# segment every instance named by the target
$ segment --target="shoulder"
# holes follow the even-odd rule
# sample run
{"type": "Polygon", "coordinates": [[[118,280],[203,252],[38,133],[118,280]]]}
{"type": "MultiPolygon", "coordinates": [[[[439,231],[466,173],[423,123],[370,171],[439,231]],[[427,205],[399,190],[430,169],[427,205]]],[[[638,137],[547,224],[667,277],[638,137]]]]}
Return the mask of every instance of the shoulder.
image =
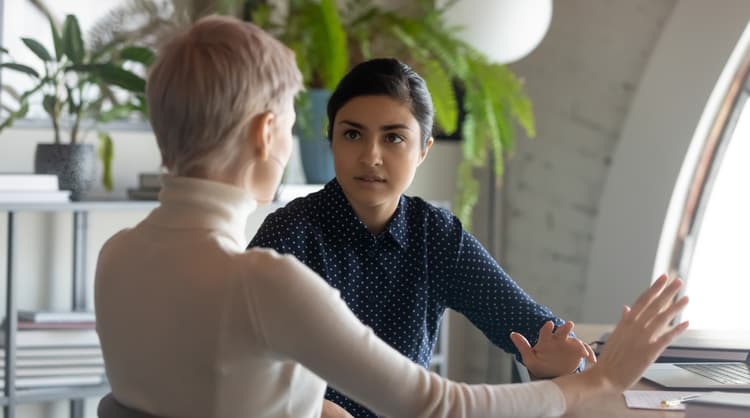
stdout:
{"type": "Polygon", "coordinates": [[[263,224],[264,226],[270,223],[279,222],[283,223],[292,221],[299,222],[314,223],[319,218],[321,213],[325,210],[325,205],[330,191],[326,190],[327,187],[303,197],[297,198],[269,214],[263,224]]]}
{"type": "Polygon", "coordinates": [[[405,206],[406,210],[406,215],[410,224],[412,224],[421,219],[428,233],[435,233],[440,234],[463,231],[463,227],[461,222],[447,207],[449,203],[437,205],[426,201],[420,197],[404,196],[402,202],[405,206]]]}
{"type": "Polygon", "coordinates": [[[254,248],[237,255],[243,266],[243,281],[246,286],[257,290],[262,294],[275,293],[279,294],[305,290],[310,291],[314,288],[328,288],[329,286],[312,270],[293,256],[281,254],[275,250],[263,248],[254,248]]]}

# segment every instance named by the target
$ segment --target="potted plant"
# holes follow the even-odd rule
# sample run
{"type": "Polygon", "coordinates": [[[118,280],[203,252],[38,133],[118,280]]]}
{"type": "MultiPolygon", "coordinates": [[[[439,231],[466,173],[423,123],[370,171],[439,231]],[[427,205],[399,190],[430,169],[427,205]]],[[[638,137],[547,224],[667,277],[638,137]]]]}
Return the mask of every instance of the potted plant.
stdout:
{"type": "Polygon", "coordinates": [[[462,141],[463,158],[459,167],[458,184],[453,210],[469,230],[471,226],[472,210],[479,195],[479,184],[474,175],[474,168],[486,166],[489,160],[493,161],[493,170],[496,176],[502,176],[504,157],[513,152],[515,141],[515,124],[521,125],[528,137],[535,136],[534,119],[530,100],[524,91],[522,83],[511,70],[504,65],[492,63],[481,53],[457,38],[454,34],[461,29],[445,24],[445,11],[451,7],[452,1],[440,9],[432,1],[422,0],[416,5],[418,10],[410,16],[382,9],[368,0],[350,0],[346,6],[345,24],[348,29],[351,60],[355,62],[378,56],[394,56],[409,64],[425,78],[431,93],[436,112],[436,124],[440,131],[449,135],[458,130],[462,141]],[[463,116],[462,124],[458,124],[461,112],[463,116]],[[459,101],[458,91],[463,92],[459,101]]]}
{"type": "Polygon", "coordinates": [[[326,105],[332,91],[348,69],[348,51],[345,32],[338,9],[334,0],[311,1],[307,0],[290,0],[287,4],[286,13],[279,18],[277,10],[266,2],[254,5],[249,11],[249,17],[253,22],[271,33],[295,52],[297,63],[303,76],[303,80],[307,90],[299,95],[297,102],[297,122],[295,126],[295,133],[300,139],[300,150],[303,168],[308,183],[318,184],[327,182],[335,176],[331,151],[325,133],[326,105]]]}
{"type": "MultiPolygon", "coordinates": [[[[0,68],[22,73],[33,79],[33,86],[24,92],[17,92],[9,85],[2,88],[17,100],[16,108],[7,112],[7,117],[0,124],[0,129],[10,126],[17,119],[26,116],[31,101],[40,98],[43,109],[50,119],[53,131],[53,143],[38,143],[35,154],[34,172],[58,175],[61,189],[70,190],[72,199],[79,200],[91,186],[95,174],[96,156],[93,145],[81,143],[81,126],[84,119],[102,122],[126,116],[134,112],[145,113],[146,105],[144,96],[145,82],[143,78],[124,68],[123,64],[128,61],[147,64],[153,55],[149,49],[124,45],[118,41],[113,41],[94,49],[86,49],[76,17],[70,14],[66,17],[60,30],[52,17],[48,15],[54,47],[52,54],[41,42],[31,38],[22,38],[23,42],[43,64],[43,71],[39,72],[33,66],[14,61],[6,48],[0,49],[3,59],[0,68]],[[129,92],[124,98],[118,97],[117,88],[129,92]],[[63,142],[61,133],[68,130],[69,142],[63,142]],[[69,124],[68,129],[63,129],[63,123],[69,124]]],[[[100,155],[103,161],[103,181],[106,187],[111,188],[111,173],[112,143],[108,133],[100,131],[99,136],[101,142],[100,155]]]]}

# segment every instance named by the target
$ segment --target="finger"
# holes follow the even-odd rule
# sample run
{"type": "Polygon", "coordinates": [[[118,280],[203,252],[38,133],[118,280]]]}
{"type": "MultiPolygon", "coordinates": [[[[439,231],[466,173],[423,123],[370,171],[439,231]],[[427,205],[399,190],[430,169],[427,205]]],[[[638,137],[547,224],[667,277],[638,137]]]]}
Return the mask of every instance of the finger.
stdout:
{"type": "Polygon", "coordinates": [[[637,318],[641,320],[647,326],[652,321],[673,302],[674,298],[682,285],[682,281],[680,279],[676,279],[666,287],[657,297],[652,300],[650,304],[646,306],[642,312],[637,318]]]}
{"type": "Polygon", "coordinates": [[[649,304],[662,290],[666,284],[668,280],[666,275],[662,274],[651,286],[638,297],[632,307],[632,311],[636,313],[636,314],[641,312],[645,306],[649,304]]]}
{"type": "Polygon", "coordinates": [[[686,330],[689,326],[689,321],[685,321],[677,325],[667,332],[662,335],[656,342],[659,347],[661,351],[668,346],[676,337],[686,330]]]}
{"type": "Polygon", "coordinates": [[[666,309],[658,314],[647,326],[646,332],[653,333],[658,332],[662,329],[680,312],[686,307],[689,301],[689,296],[684,296],[677,301],[673,303],[666,309]]]}
{"type": "Polygon", "coordinates": [[[546,321],[539,330],[539,336],[536,343],[538,344],[548,339],[554,335],[552,332],[555,328],[555,323],[551,321],[546,321]]]}
{"type": "Polygon", "coordinates": [[[571,321],[566,321],[565,323],[554,332],[554,335],[561,336],[565,337],[569,335],[574,327],[574,323],[571,321]]]}
{"type": "Polygon", "coordinates": [[[620,321],[623,321],[629,319],[631,316],[632,310],[629,305],[624,305],[623,308],[620,321]]]}
{"type": "Polygon", "coordinates": [[[586,358],[587,363],[597,363],[597,358],[595,353],[593,349],[590,345],[586,344],[584,344],[587,353],[586,358]]]}
{"type": "Polygon", "coordinates": [[[522,334],[515,332],[511,332],[510,338],[514,345],[518,350],[525,364],[528,357],[529,359],[533,354],[532,348],[530,344],[526,338],[522,334]]]}

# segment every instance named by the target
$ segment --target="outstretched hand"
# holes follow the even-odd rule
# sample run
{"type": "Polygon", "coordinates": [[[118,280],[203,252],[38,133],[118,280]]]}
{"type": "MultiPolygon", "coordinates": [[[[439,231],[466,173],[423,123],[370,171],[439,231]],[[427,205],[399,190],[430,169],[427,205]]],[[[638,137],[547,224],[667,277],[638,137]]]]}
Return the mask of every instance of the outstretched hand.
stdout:
{"type": "Polygon", "coordinates": [[[674,300],[682,284],[682,280],[676,279],[670,282],[666,275],[662,275],[636,301],[632,307],[624,306],[621,319],[607,341],[599,358],[599,363],[589,371],[600,377],[606,385],[618,392],[625,390],[638,381],[647,367],[655,360],[671,341],[688,327],[687,320],[669,329],[667,327],[669,323],[688,303],[687,296],[674,300]]]}
{"type": "Polygon", "coordinates": [[[525,366],[534,377],[541,378],[555,377],[573,373],[579,365],[582,358],[586,358],[588,362],[595,363],[597,358],[590,346],[579,339],[569,335],[573,329],[574,323],[569,321],[555,330],[553,321],[547,321],[540,330],[537,344],[533,348],[524,336],[516,332],[511,333],[510,338],[518,350],[525,366]]]}

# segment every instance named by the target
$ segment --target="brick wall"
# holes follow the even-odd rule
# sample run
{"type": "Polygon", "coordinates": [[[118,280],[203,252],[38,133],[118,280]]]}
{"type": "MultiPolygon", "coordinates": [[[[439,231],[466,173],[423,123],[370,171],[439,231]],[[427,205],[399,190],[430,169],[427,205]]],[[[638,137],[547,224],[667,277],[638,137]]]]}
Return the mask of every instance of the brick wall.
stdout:
{"type": "MultiPolygon", "coordinates": [[[[519,62],[511,65],[512,69],[526,80],[537,118],[537,137],[532,140],[520,139],[514,157],[508,162],[506,177],[498,199],[500,210],[496,211],[498,248],[495,254],[501,264],[523,288],[562,317],[574,320],[581,318],[587,267],[598,206],[611,158],[634,93],[651,52],[664,24],[675,4],[676,0],[637,0],[631,1],[568,0],[555,2],[550,30],[538,48],[519,62]]],[[[485,337],[474,329],[457,329],[453,341],[464,349],[463,364],[455,365],[456,377],[471,381],[505,381],[508,375],[507,358],[498,350],[488,345],[485,337]]],[[[486,229],[478,219],[487,219],[486,202],[476,212],[475,230],[482,241],[487,243],[486,229]]]]}

